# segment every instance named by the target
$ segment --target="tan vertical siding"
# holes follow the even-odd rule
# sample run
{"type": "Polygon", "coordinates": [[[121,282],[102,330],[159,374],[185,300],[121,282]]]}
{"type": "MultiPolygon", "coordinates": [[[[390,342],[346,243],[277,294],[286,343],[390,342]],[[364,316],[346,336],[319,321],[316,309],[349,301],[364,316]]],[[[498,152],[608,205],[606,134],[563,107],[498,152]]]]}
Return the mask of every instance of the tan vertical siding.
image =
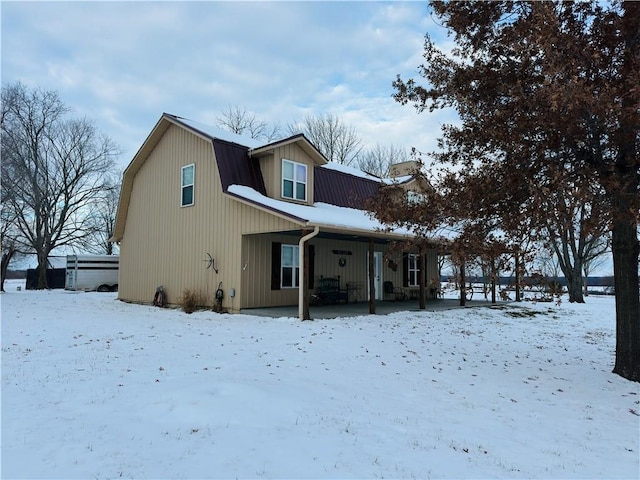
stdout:
{"type": "MultiPolygon", "coordinates": [[[[271,290],[271,242],[297,245],[301,235],[299,231],[295,235],[246,235],[242,240],[243,250],[248,261],[247,267],[243,272],[242,280],[243,300],[241,308],[250,308],[262,306],[295,305],[298,300],[298,289],[271,290]]],[[[367,269],[368,242],[314,238],[309,243],[315,247],[314,281],[316,286],[320,277],[340,277],[341,288],[346,288],[347,283],[359,288],[350,294],[350,300],[367,301],[368,290],[367,269]],[[334,254],[332,250],[342,250],[351,251],[351,255],[334,254]],[[341,257],[346,258],[346,265],[342,268],[338,262],[341,257]]],[[[384,280],[392,280],[396,286],[402,284],[402,260],[398,256],[395,261],[399,266],[394,273],[385,263],[382,274],[384,280]]],[[[374,250],[386,253],[387,249],[386,245],[376,244],[374,250]]]]}
{"type": "Polygon", "coordinates": [[[223,194],[211,143],[173,125],[162,138],[135,177],[124,236],[121,243],[121,273],[119,297],[125,301],[150,302],[158,285],[166,287],[169,303],[178,303],[185,288],[201,292],[207,298],[207,304],[212,304],[215,291],[221,281],[225,295],[223,307],[237,309],[241,301],[242,233],[258,233],[276,230],[300,229],[294,223],[247,206],[223,194]],[[195,163],[194,206],[180,208],[181,181],[181,166],[195,163]],[[218,273],[211,268],[207,270],[207,253],[213,256],[218,273]],[[228,292],[232,288],[236,288],[236,297],[231,299],[228,292]]]}
{"type": "Polygon", "coordinates": [[[273,198],[279,198],[280,194],[279,179],[276,175],[276,168],[273,154],[260,158],[260,166],[265,186],[267,196],[273,198]]]}
{"type": "MultiPolygon", "coordinates": [[[[211,197],[211,189],[205,185],[205,179],[211,176],[212,156],[210,143],[195,136],[178,127],[171,127],[165,134],[135,177],[124,236],[121,245],[121,268],[120,297],[129,300],[150,302],[157,286],[162,285],[166,288],[170,302],[177,303],[185,288],[200,290],[203,281],[209,276],[204,261],[207,250],[205,235],[195,230],[194,225],[201,220],[211,197]],[[180,207],[181,183],[181,167],[195,163],[194,206],[180,207]]],[[[210,291],[203,291],[207,296],[210,291]]]]}
{"type": "MultiPolygon", "coordinates": [[[[135,175],[120,252],[119,299],[138,302],[151,302],[156,288],[161,285],[165,287],[170,303],[178,303],[185,288],[204,294],[208,306],[213,304],[215,291],[220,283],[225,293],[223,307],[235,311],[241,308],[297,304],[298,289],[271,290],[271,245],[273,241],[297,245],[301,234],[301,225],[245,204],[223,193],[211,142],[177,126],[170,126],[135,175]],[[195,163],[194,206],[181,207],[181,167],[195,163]],[[218,273],[212,268],[207,269],[208,253],[213,257],[218,273]],[[234,298],[228,296],[232,287],[237,292],[234,298]]],[[[343,288],[348,282],[360,285],[359,300],[365,300],[367,295],[367,262],[368,242],[357,241],[346,238],[342,240],[315,238],[310,242],[315,246],[315,281],[322,276],[340,276],[343,288]],[[339,257],[331,250],[349,250],[353,255],[343,255],[348,262],[343,268],[338,265],[339,257]]],[[[313,196],[313,163],[297,145],[290,144],[276,150],[273,156],[260,159],[267,192],[280,199],[280,171],[282,158],[305,163],[309,166],[308,190],[309,198],[313,196]]],[[[402,258],[396,255],[398,267],[395,272],[385,263],[382,274],[384,280],[392,280],[397,286],[402,286],[402,258]]],[[[427,260],[428,278],[437,276],[437,259],[433,250],[427,260]]],[[[375,250],[385,252],[386,246],[376,244],[375,250]]]]}
{"type": "Polygon", "coordinates": [[[307,204],[313,204],[313,181],[314,163],[303,150],[296,144],[291,144],[287,144],[273,150],[273,154],[260,159],[260,163],[264,179],[267,196],[278,199],[283,199],[281,195],[282,159],[290,160],[307,165],[307,204]]]}

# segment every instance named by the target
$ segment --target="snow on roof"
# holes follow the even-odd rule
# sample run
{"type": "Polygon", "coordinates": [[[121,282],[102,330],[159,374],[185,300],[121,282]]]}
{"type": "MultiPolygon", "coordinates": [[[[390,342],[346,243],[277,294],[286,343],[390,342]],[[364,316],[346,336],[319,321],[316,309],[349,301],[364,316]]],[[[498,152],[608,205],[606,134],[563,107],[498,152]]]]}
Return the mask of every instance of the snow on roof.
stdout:
{"type": "Polygon", "coordinates": [[[356,168],[335,162],[329,162],[319,167],[337,171],[359,177],[379,182],[381,179],[376,176],[363,171],[356,168]]]}
{"type": "Polygon", "coordinates": [[[236,134],[227,130],[215,126],[209,125],[193,120],[177,116],[175,118],[186,125],[207,135],[214,138],[239,144],[251,148],[256,148],[265,144],[260,140],[252,138],[249,136],[236,134]]]}
{"type": "Polygon", "coordinates": [[[390,178],[382,178],[356,168],[335,162],[329,162],[326,164],[321,166],[320,168],[326,168],[370,180],[387,184],[404,183],[415,177],[412,175],[407,175],[390,178]]]}
{"type": "Polygon", "coordinates": [[[390,185],[393,184],[399,184],[407,182],[415,177],[413,176],[415,175],[406,175],[402,176],[399,176],[391,178],[384,178],[380,180],[385,183],[390,185]]]}
{"type": "MultiPolygon", "coordinates": [[[[231,185],[228,189],[229,193],[274,210],[296,217],[313,225],[365,231],[374,232],[384,229],[384,225],[369,216],[368,212],[351,208],[337,206],[325,203],[317,202],[312,206],[296,204],[271,198],[264,195],[249,187],[237,185],[231,185]]],[[[396,229],[389,233],[405,236],[411,235],[410,231],[403,229],[396,229]]]]}
{"type": "MultiPolygon", "coordinates": [[[[17,270],[24,269],[33,269],[37,268],[38,264],[37,256],[34,254],[28,254],[28,255],[16,257],[14,261],[13,260],[11,265],[11,269],[17,270]]],[[[66,255],[52,255],[48,257],[48,268],[58,269],[61,268],[66,268],[66,263],[67,259],[66,255]]]]}

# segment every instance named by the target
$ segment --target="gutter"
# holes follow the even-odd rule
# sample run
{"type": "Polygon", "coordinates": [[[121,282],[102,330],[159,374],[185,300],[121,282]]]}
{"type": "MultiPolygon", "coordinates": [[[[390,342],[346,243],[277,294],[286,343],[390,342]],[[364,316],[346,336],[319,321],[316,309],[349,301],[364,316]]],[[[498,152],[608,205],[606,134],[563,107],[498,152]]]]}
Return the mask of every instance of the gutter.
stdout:
{"type": "Polygon", "coordinates": [[[302,237],[299,241],[299,277],[298,308],[298,315],[300,320],[304,320],[304,310],[303,306],[304,300],[304,291],[305,281],[304,281],[306,273],[304,270],[304,244],[312,238],[318,235],[320,228],[317,224],[312,232],[302,237]]]}

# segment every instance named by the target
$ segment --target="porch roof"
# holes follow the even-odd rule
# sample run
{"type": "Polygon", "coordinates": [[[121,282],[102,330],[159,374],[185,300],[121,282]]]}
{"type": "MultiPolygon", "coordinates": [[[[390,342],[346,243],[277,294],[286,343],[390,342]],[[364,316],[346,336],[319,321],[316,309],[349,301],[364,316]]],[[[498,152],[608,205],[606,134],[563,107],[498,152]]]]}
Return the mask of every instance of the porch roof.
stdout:
{"type": "Polygon", "coordinates": [[[237,185],[231,185],[226,192],[238,200],[248,204],[283,216],[299,224],[303,227],[313,227],[318,226],[324,230],[354,234],[366,234],[370,236],[376,236],[399,239],[410,239],[413,235],[408,229],[396,229],[386,232],[386,227],[375,219],[371,217],[367,211],[320,202],[316,202],[311,206],[292,203],[268,197],[247,186],[237,185]]]}

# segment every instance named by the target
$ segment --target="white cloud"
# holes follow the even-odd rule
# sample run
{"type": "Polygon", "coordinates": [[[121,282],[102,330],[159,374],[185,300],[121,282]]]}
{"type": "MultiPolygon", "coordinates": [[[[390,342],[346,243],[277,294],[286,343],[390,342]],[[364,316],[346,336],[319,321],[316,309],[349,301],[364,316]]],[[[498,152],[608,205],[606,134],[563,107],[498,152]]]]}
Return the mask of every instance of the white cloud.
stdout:
{"type": "Polygon", "coordinates": [[[46,3],[4,2],[2,14],[2,71],[4,83],[20,81],[26,84],[59,91],[61,98],[79,113],[94,119],[100,129],[124,147],[123,164],[128,163],[163,111],[211,123],[228,104],[242,106],[267,121],[283,124],[301,119],[308,114],[335,113],[355,128],[366,143],[392,143],[407,146],[434,145],[444,114],[417,114],[410,106],[402,107],[393,101],[391,83],[399,73],[405,78],[416,77],[426,30],[435,26],[423,3],[409,2],[57,2],[46,3]]]}

